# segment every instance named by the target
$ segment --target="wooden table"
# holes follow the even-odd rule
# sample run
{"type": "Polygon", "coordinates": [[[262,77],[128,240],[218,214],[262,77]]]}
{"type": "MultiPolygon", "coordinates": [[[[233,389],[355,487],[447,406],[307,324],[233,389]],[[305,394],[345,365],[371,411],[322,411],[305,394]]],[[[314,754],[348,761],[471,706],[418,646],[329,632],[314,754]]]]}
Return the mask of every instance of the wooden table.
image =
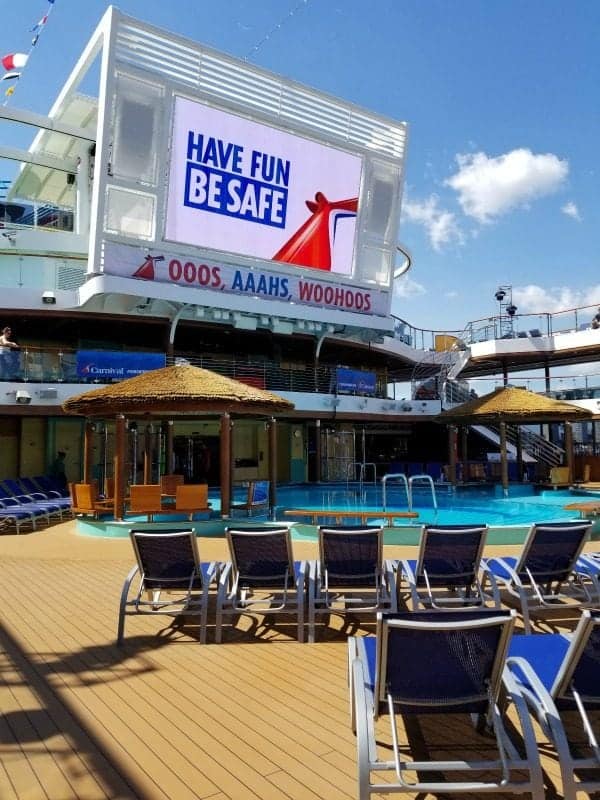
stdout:
{"type": "Polygon", "coordinates": [[[356,510],[324,509],[317,510],[313,509],[290,509],[284,511],[284,515],[292,517],[309,517],[312,524],[318,524],[319,518],[334,519],[336,524],[343,524],[344,521],[350,519],[359,519],[362,524],[367,524],[368,519],[373,520],[384,519],[388,526],[393,526],[393,519],[414,519],[418,517],[418,513],[411,511],[356,510]]]}
{"type": "Polygon", "coordinates": [[[600,500],[596,501],[576,502],[568,504],[563,507],[566,510],[576,510],[580,512],[582,517],[583,518],[600,514],[600,500]]]}

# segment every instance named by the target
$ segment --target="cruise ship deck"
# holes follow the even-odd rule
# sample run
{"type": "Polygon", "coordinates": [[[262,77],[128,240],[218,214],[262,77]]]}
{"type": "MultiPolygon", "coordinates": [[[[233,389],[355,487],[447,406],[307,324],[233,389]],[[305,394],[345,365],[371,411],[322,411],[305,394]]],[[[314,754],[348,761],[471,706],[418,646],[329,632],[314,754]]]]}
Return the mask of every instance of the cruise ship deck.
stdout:
{"type": "MultiPolygon", "coordinates": [[[[357,794],[355,741],[349,723],[346,654],[346,636],[372,632],[373,628],[351,617],[345,628],[335,619],[318,634],[316,645],[298,644],[292,626],[245,616],[218,646],[209,628],[207,645],[200,645],[193,626],[169,627],[166,621],[141,616],[129,619],[124,647],[115,647],[118,600],[123,580],[133,560],[129,540],[100,540],[76,535],[74,522],[68,522],[28,536],[0,536],[0,557],[3,563],[1,640],[2,680],[0,687],[1,726],[0,795],[4,800],[88,800],[138,798],[145,800],[242,799],[352,800],[357,794]]],[[[430,751],[443,750],[449,742],[464,753],[482,745],[469,726],[457,718],[443,725],[437,717],[410,730],[411,741],[430,751]]],[[[557,758],[538,730],[548,798],[562,798],[557,758]]],[[[224,539],[200,539],[202,560],[225,557],[224,539]]],[[[294,542],[298,557],[316,556],[313,543],[294,542]]],[[[410,552],[406,548],[386,547],[386,555],[397,556],[410,552]]],[[[384,747],[388,734],[382,722],[377,737],[384,747]]],[[[548,629],[548,623],[538,623],[538,629],[548,629]]],[[[496,554],[508,548],[492,548],[496,554]]]]}

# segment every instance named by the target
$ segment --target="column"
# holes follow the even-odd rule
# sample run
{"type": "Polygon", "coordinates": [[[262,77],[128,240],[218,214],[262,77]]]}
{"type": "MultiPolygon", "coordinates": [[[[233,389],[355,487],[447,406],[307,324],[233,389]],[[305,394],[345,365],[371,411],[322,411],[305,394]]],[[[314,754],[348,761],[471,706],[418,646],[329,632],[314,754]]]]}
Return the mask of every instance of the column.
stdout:
{"type": "Polygon", "coordinates": [[[315,479],[317,483],[321,483],[321,420],[317,419],[315,422],[316,427],[315,440],[315,456],[316,460],[315,479]]]}
{"type": "Polygon", "coordinates": [[[450,425],[448,428],[448,450],[449,470],[448,479],[453,486],[455,486],[457,482],[457,440],[458,434],[456,425],[450,425]]]}

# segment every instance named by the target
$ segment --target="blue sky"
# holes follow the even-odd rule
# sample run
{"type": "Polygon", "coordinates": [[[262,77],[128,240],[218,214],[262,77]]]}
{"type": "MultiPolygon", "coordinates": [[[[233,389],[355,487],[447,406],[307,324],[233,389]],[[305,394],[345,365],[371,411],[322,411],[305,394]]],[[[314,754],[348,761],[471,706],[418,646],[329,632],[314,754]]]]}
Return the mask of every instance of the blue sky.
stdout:
{"type": "MultiPolygon", "coordinates": [[[[117,5],[123,11],[382,114],[409,122],[410,130],[400,241],[413,253],[414,267],[397,289],[394,311],[418,327],[461,330],[467,321],[497,313],[494,291],[499,284],[510,284],[519,312],[545,312],[600,302],[599,240],[600,214],[598,147],[600,140],[600,50],[596,36],[600,27],[600,4],[595,0],[374,0],[220,0],[219,4],[192,0],[122,0],[117,5]]],[[[9,104],[45,113],[107,5],[99,0],[57,0],[9,104]]],[[[0,55],[29,50],[33,26],[50,7],[47,0],[23,0],[3,6],[0,55]]],[[[28,144],[31,134],[22,132],[3,135],[2,144],[28,144]]]]}

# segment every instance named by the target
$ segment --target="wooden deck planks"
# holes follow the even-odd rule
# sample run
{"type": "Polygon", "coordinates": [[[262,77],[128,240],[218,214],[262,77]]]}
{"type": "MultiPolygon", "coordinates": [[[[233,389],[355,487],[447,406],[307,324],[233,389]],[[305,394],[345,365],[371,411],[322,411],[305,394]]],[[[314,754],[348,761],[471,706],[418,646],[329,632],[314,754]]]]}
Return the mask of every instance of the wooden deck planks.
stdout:
{"type": "MultiPolygon", "coordinates": [[[[5,800],[99,800],[209,798],[213,800],[351,800],[356,797],[356,744],[349,726],[345,635],[373,629],[354,618],[347,624],[335,617],[315,645],[296,643],[293,621],[244,617],[226,629],[223,644],[199,645],[196,624],[169,627],[169,618],[132,617],[127,620],[125,645],[115,647],[118,598],[124,577],[132,562],[130,541],[89,540],[73,535],[71,522],[37,534],[0,538],[3,578],[0,588],[3,612],[0,622],[0,753],[0,797],[5,800]]],[[[223,540],[202,540],[200,549],[205,559],[225,556],[223,540]]],[[[433,732],[440,742],[463,736],[453,725],[442,725],[433,732]]],[[[294,542],[297,557],[315,556],[315,543],[294,542]]],[[[560,787],[556,759],[543,759],[550,781],[560,787]]]]}

